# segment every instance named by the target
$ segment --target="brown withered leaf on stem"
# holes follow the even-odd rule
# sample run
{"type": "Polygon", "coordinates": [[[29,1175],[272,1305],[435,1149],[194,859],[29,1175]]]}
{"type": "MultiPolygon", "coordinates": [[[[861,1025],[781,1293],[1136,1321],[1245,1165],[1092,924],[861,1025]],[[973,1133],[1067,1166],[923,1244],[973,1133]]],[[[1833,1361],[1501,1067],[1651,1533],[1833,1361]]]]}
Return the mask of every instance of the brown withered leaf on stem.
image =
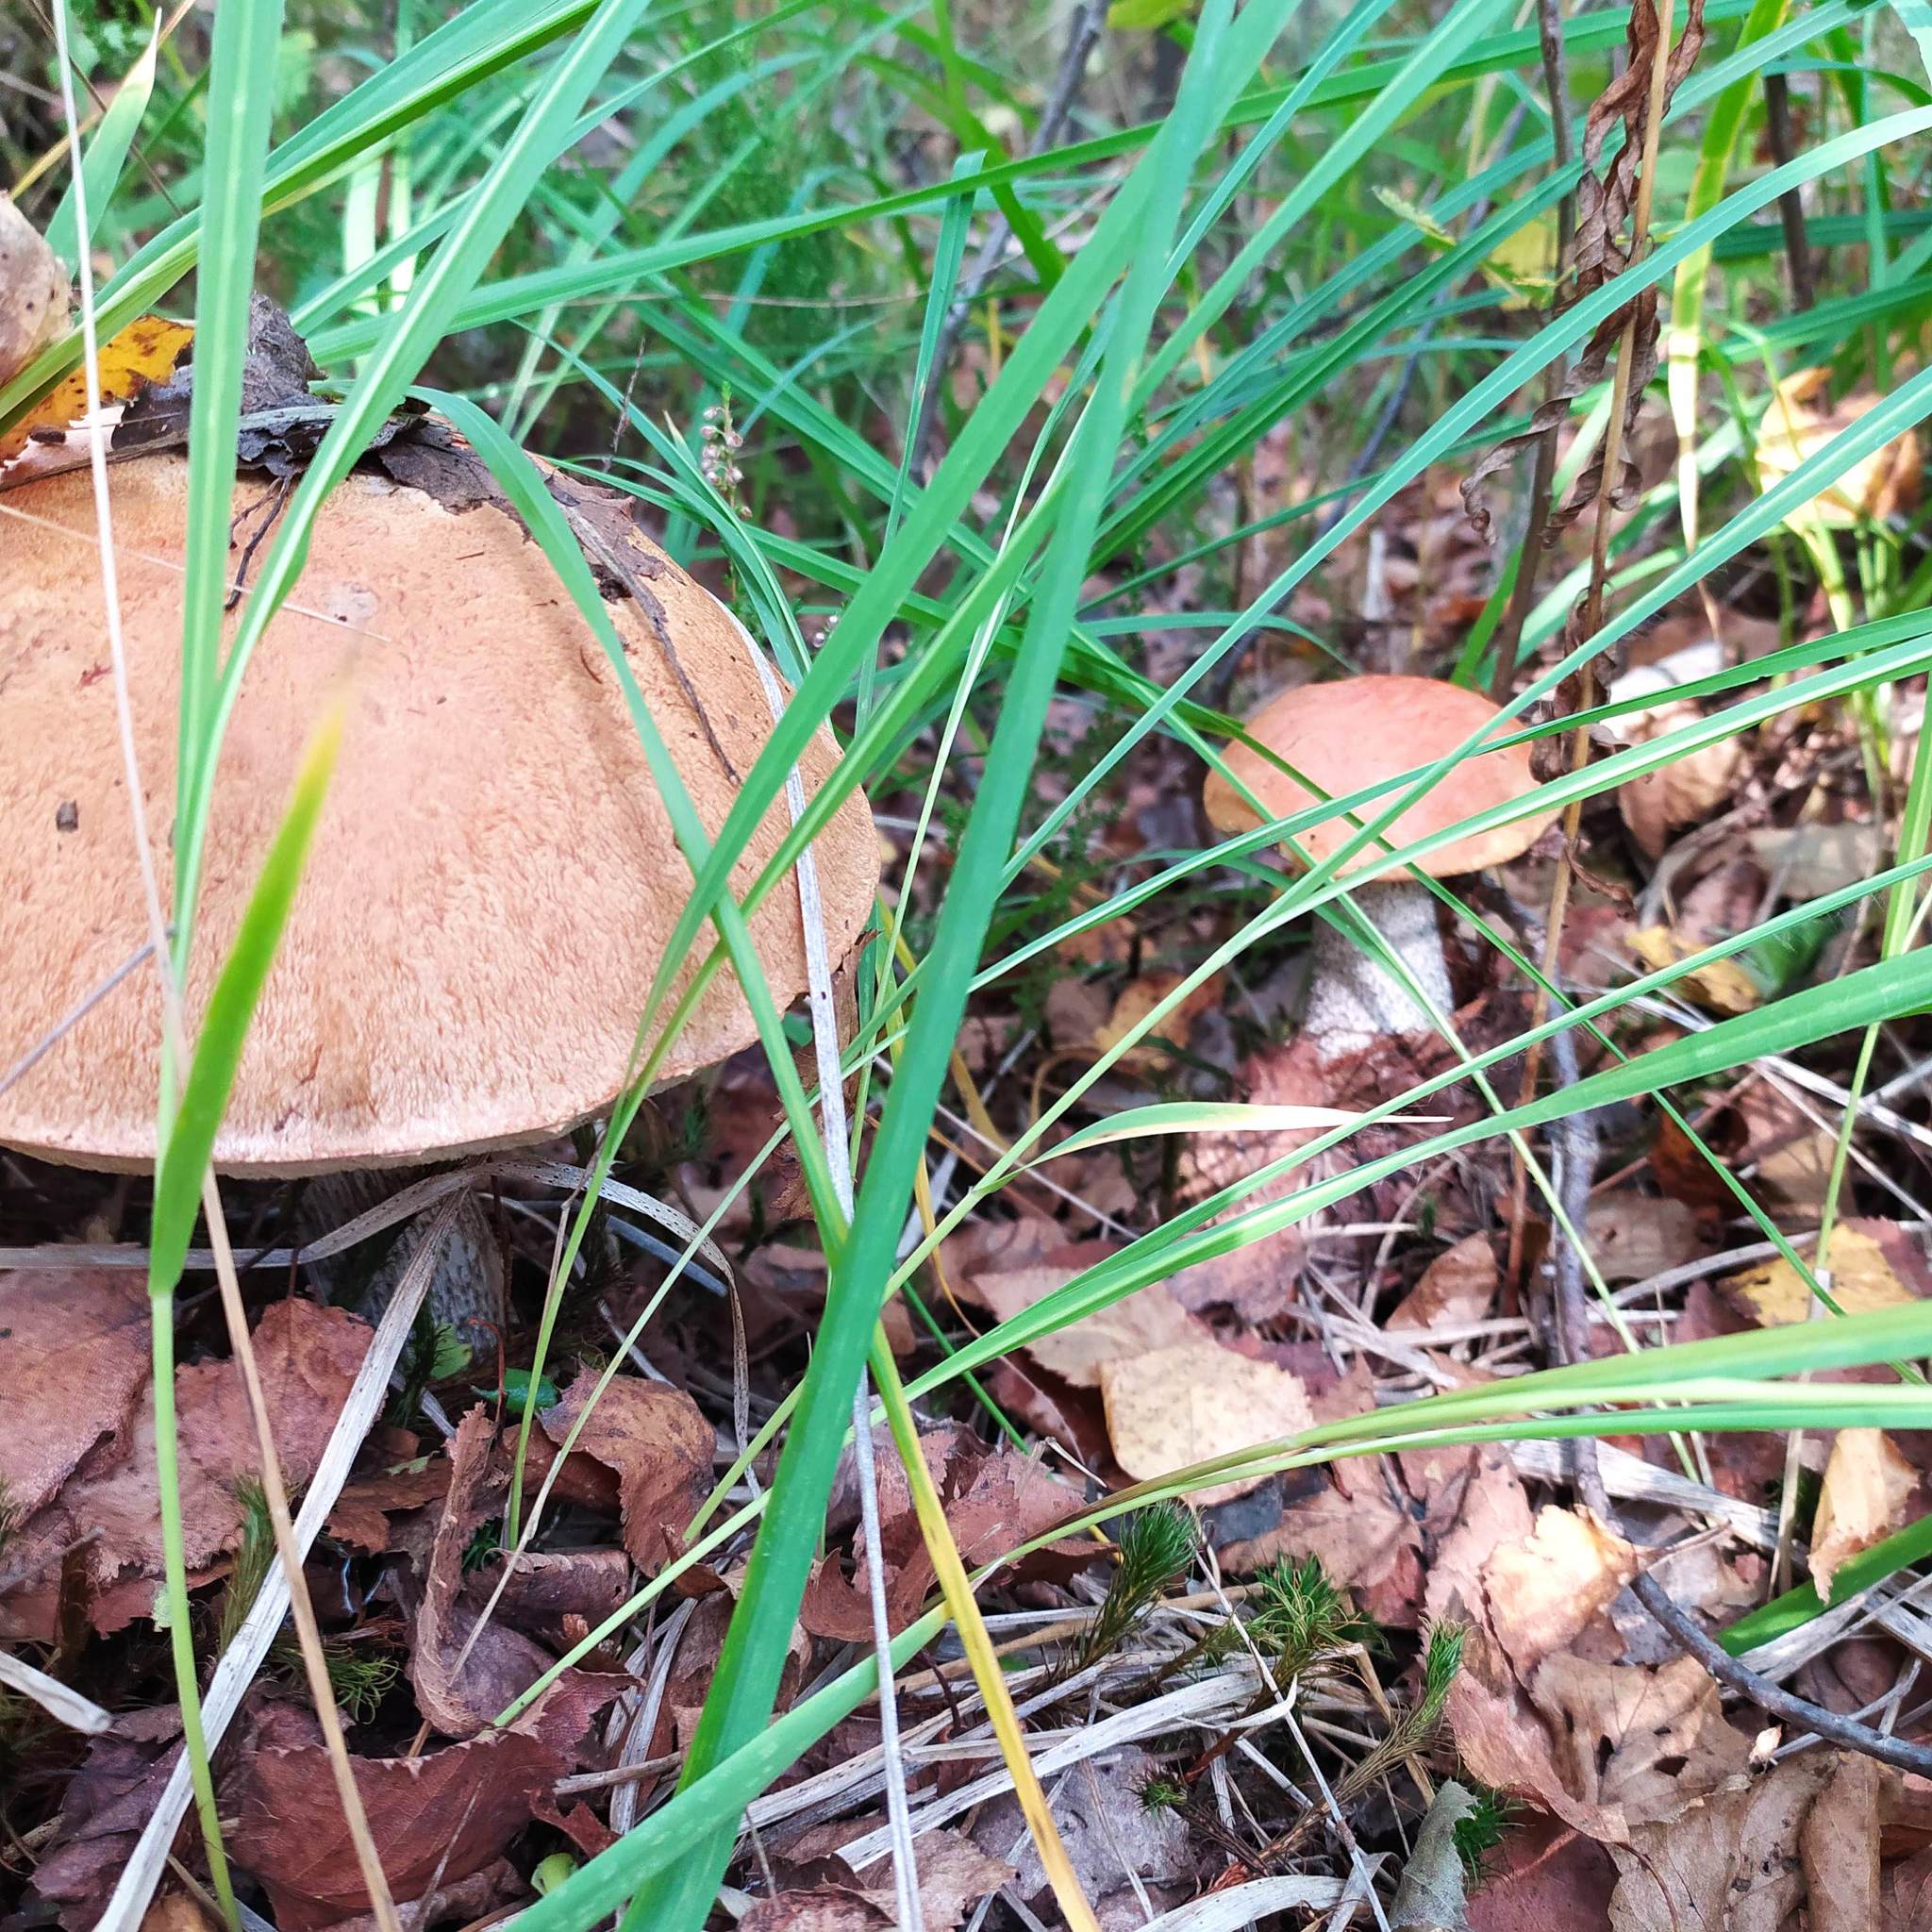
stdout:
{"type": "Polygon", "coordinates": [[[143,1282],[128,1270],[11,1272],[0,1275],[0,1385],[7,1390],[7,1425],[0,1433],[0,1475],[9,1507],[25,1519],[49,1502],[96,1442],[121,1435],[130,1421],[134,1399],[148,1380],[148,1299],[143,1282]]]}
{"type": "MultiPolygon", "coordinates": [[[[417,1757],[351,1759],[378,1855],[399,1907],[412,1903],[433,1885],[447,1889],[490,1869],[550,1797],[555,1781],[579,1766],[579,1745],[594,1715],[624,1685],[619,1677],[572,1672],[513,1724],[417,1757]]],[[[231,1856],[268,1890],[279,1932],[321,1932],[368,1910],[368,1900],[341,1815],[326,1751],[316,1743],[259,1749],[247,1767],[240,1821],[229,1840],[231,1856]]]]}
{"type": "MultiPolygon", "coordinates": [[[[1662,25],[1656,0],[1637,0],[1629,12],[1625,65],[1587,110],[1569,279],[1557,311],[1590,295],[1630,265],[1631,256],[1624,230],[1634,206],[1653,65],[1662,25]],[[1620,122],[1626,139],[1607,168],[1598,173],[1607,137],[1620,122]]],[[[1567,420],[1575,398],[1605,377],[1627,322],[1634,323],[1634,349],[1618,476],[1610,495],[1611,506],[1623,508],[1635,502],[1641,478],[1633,456],[1632,431],[1657,365],[1659,334],[1657,287],[1652,285],[1600,324],[1553,395],[1538,407],[1525,429],[1497,444],[1479,460],[1461,488],[1465,506],[1481,537],[1491,539],[1493,520],[1483,487],[1488,479],[1567,420]]],[[[1704,42],[1704,0],[1690,0],[1683,32],[1667,56],[1665,108],[1699,56],[1704,42]]],[[[1602,482],[1602,445],[1578,476],[1566,502],[1552,508],[1544,541],[1551,541],[1599,494],[1602,482]]]]}
{"type": "Polygon", "coordinates": [[[1612,1932],[1676,1932],[1687,1926],[1777,1927],[1802,1922],[1809,1932],[1867,1932],[1867,1928],[1917,1922],[1882,1919],[1879,1847],[1885,1773],[1869,1757],[1819,1752],[1784,1761],[1759,1779],[1732,1778],[1673,1821],[1638,1828],[1628,1848],[1611,1846],[1621,1875],[1608,1907],[1612,1932]]]}
{"type": "MultiPolygon", "coordinates": [[[[8,1545],[8,1567],[44,1580],[58,1565],[58,1553],[88,1532],[98,1532],[84,1553],[89,1577],[99,1592],[92,1609],[97,1629],[110,1631],[151,1609],[154,1579],[162,1572],[152,1388],[143,1393],[115,1457],[86,1457],[51,1501],[28,1520],[8,1545]]],[[[266,1403],[286,1479],[292,1488],[307,1480],[316,1466],[371,1338],[369,1326],[348,1313],[293,1298],[269,1307],[255,1329],[254,1343],[266,1403]]],[[[238,1487],[258,1474],[258,1449],[239,1370],[231,1360],[192,1364],[176,1371],[175,1396],[179,1423],[181,1502],[187,1566],[197,1572],[235,1546],[242,1520],[238,1487]]],[[[50,1637],[51,1597],[23,1592],[0,1604],[0,1635],[50,1637]]]]}
{"type": "Polygon", "coordinates": [[[535,1643],[494,1618],[477,1633],[477,1608],[465,1597],[463,1559],[478,1528],[499,1512],[508,1482],[503,1471],[491,1469],[492,1424],[488,1409],[478,1405],[466,1414],[447,1446],[451,1469],[449,1490],[431,1543],[414,1624],[409,1676],[420,1711],[435,1730],[453,1738],[468,1738],[482,1730],[549,1666],[552,1658],[535,1643]]]}
{"type": "MultiPolygon", "coordinates": [[[[680,1552],[682,1531],[705,1498],[709,1482],[716,1435],[694,1401],[685,1391],[638,1376],[616,1375],[592,1407],[575,1448],[616,1474],[625,1547],[640,1569],[651,1574],[680,1552]]],[[[597,1372],[585,1369],[541,1419],[546,1436],[559,1447],[597,1383],[597,1372]]]]}

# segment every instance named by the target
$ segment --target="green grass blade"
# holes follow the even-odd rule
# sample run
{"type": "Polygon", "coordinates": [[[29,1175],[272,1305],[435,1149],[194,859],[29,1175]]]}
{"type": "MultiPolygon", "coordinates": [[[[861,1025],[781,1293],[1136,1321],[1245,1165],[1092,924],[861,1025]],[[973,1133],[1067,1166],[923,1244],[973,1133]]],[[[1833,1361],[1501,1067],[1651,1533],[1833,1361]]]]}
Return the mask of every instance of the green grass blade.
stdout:
{"type": "Polygon", "coordinates": [[[120,182],[132,143],[152,96],[162,20],[158,10],[147,45],[133,63],[107,108],[84,154],[82,172],[90,233],[85,239],[77,233],[76,198],[71,182],[47,225],[44,238],[57,256],[69,264],[76,263],[82,246],[91,242],[120,182]]]}

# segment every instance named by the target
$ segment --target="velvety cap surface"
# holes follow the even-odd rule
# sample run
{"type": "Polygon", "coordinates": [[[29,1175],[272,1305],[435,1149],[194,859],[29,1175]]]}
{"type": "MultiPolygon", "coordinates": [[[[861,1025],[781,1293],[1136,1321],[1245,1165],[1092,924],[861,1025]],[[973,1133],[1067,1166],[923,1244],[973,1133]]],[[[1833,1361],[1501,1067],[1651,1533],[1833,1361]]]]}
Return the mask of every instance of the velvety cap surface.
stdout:
{"type": "MultiPolygon", "coordinates": [[[[303,577],[250,663],[219,765],[188,1005],[193,1027],[282,814],[308,734],[345,673],[351,692],[345,737],[307,872],[251,1033],[216,1153],[224,1170],[273,1174],[408,1162],[540,1139],[604,1109],[622,1087],[648,987],[690,891],[690,877],[603,648],[519,524],[487,502],[460,511],[383,477],[356,475],[323,508],[303,577]]],[[[0,1068],[9,1067],[147,938],[118,744],[90,479],[81,470],[0,494],[0,945],[8,994],[0,1007],[0,1068]]],[[[721,605],[604,504],[641,597],[608,601],[631,667],[708,829],[715,833],[773,725],[744,639],[721,605]]],[[[0,1143],[59,1160],[125,1168],[152,1162],[160,1024],[157,982],[147,966],[130,974],[0,1099],[0,1143]]],[[[187,460],[170,454],[114,464],[110,473],[136,743],[163,885],[170,865],[187,460]]],[[[832,958],[841,958],[865,925],[879,875],[879,846],[863,799],[854,797],[815,842],[832,958]]],[[[741,991],[727,971],[715,980],[661,1070],[667,1079],[722,1059],[757,1037],[741,991]]],[[[800,906],[789,884],[771,892],[750,924],[779,1006],[806,988],[800,906]]],[[[781,792],[731,876],[741,895],[790,823],[781,792]]],[[[234,496],[240,541],[268,513],[263,478],[243,477],[234,496]]],[[[833,770],[837,749],[821,732],[802,760],[809,788],[833,770]]]]}
{"type": "MultiPolygon", "coordinates": [[[[1411,676],[1368,675],[1291,689],[1263,705],[1247,722],[1248,732],[1320,789],[1312,791],[1239,743],[1224,748],[1224,760],[1278,818],[1315,803],[1322,793],[1341,797],[1447,755],[1495,715],[1496,708],[1477,692],[1441,681],[1411,676]]],[[[1382,836],[1399,847],[1537,789],[1526,745],[1468,758],[1398,818],[1382,836]]],[[[1521,856],[1557,814],[1547,810],[1456,841],[1422,859],[1423,869],[1438,878],[1483,870],[1521,856]]],[[[1202,799],[1209,822],[1225,836],[1262,823],[1217,771],[1208,775],[1202,799]]],[[[1339,815],[1299,835],[1299,841],[1318,863],[1340,848],[1357,829],[1339,815]]],[[[1392,870],[1381,851],[1365,849],[1346,869],[1354,876],[1392,870]]]]}

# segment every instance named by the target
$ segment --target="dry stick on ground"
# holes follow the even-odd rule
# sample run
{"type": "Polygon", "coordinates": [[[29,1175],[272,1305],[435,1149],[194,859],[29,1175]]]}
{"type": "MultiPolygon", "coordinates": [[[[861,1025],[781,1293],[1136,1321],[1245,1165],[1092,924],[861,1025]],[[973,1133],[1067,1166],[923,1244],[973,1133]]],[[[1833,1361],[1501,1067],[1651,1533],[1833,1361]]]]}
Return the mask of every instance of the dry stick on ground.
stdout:
{"type": "MultiPolygon", "coordinates": [[[[1636,350],[1639,307],[1633,301],[1620,339],[1604,440],[1601,477],[1595,501],[1591,571],[1579,629],[1583,639],[1592,638],[1602,626],[1610,530],[1609,516],[1623,464],[1623,440],[1636,350]]],[[[1652,56],[1640,174],[1633,211],[1629,261],[1633,266],[1644,253],[1653,203],[1662,120],[1667,99],[1673,21],[1672,0],[1657,0],[1657,31],[1652,56]]],[[[1530,1028],[1541,1025],[1548,1009],[1547,985],[1555,983],[1584,802],[1580,793],[1567,808],[1562,824],[1563,856],[1553,881],[1545,925],[1541,980],[1535,990],[1530,1028]]],[[[1526,1204],[1526,1177],[1521,1157],[1515,1155],[1505,1283],[1510,1289],[1520,1284],[1526,1204]]],[[[1588,712],[1597,702],[1596,662],[1593,655],[1581,665],[1575,704],[1578,712],[1588,712]]],[[[1589,726],[1580,724],[1573,735],[1569,767],[1578,772],[1590,761],[1591,737],[1589,726]]],[[[1541,1046],[1533,1044],[1525,1054],[1523,1091],[1525,1099],[1536,1091],[1541,1046]]]]}
{"type": "MultiPolygon", "coordinates": [[[[1742,1664],[1717,1644],[1648,1571],[1641,1569],[1629,1586],[1644,1609],[1684,1652],[1701,1663],[1714,1679],[1776,1718],[1814,1733],[1826,1741],[1922,1776],[1932,1775],[1932,1748],[1908,1743],[1808,1702],[1742,1664]]],[[[1554,1327],[1561,1359],[1568,1362],[1588,1358],[1588,1314],[1580,1256],[1559,1224],[1552,1232],[1556,1304],[1554,1327]]],[[[1563,1141],[1560,1193],[1573,1225],[1586,1210],[1599,1141],[1591,1113],[1571,1114],[1555,1130],[1563,1141]]],[[[1595,1439],[1581,1435],[1571,1441],[1574,1485],[1578,1495],[1607,1528],[1620,1533],[1619,1521],[1600,1474],[1595,1439]]],[[[1566,1031],[1552,1039],[1552,1060],[1565,1085],[1578,1077],[1574,1037],[1566,1031]]]]}
{"type": "MultiPolygon", "coordinates": [[[[939,393],[974,303],[997,268],[1011,229],[1005,217],[996,213],[971,269],[960,282],[941,327],[928,373],[926,390],[913,433],[908,473],[916,482],[922,475],[937,417],[939,393]]],[[[1081,0],[1073,19],[1066,46],[1053,86],[1026,151],[1029,158],[1043,153],[1057,141],[1076,102],[1087,63],[1106,22],[1106,0],[1081,0]]]]}

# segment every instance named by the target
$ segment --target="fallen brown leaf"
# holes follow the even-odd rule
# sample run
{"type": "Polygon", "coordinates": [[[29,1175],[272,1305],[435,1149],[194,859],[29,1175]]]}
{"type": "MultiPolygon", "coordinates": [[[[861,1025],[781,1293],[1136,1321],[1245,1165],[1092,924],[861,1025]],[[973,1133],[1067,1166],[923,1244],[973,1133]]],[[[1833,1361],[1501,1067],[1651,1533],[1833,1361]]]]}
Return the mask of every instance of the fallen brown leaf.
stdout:
{"type": "Polygon", "coordinates": [[[33,1868],[33,1896],[56,1907],[58,1924],[78,1932],[96,1924],[163,1788],[179,1749],[180,1726],[177,1707],[165,1706],[129,1713],[117,1721],[114,1730],[90,1740],[84,1759],[64,1786],[53,1839],[33,1868]]]}
{"type": "Polygon", "coordinates": [[[1610,1848],[1622,1874],[1609,1904],[1612,1932],[1679,1932],[1688,1925],[1777,1929],[1802,1911],[1807,1932],[1868,1932],[1885,1923],[1880,1917],[1879,1826],[1883,1773],[1871,1757],[1818,1752],[1786,1761],[1757,1779],[1735,1778],[1690,1806],[1679,1818],[1637,1829],[1628,1847],[1610,1848]]]}
{"type": "MultiPolygon", "coordinates": [[[[1705,820],[1729,802],[1744,764],[1744,750],[1735,739],[1729,738],[1678,757],[1623,784],[1617,790],[1617,804],[1624,824],[1640,849],[1652,860],[1661,858],[1677,833],[1705,820]]],[[[1630,740],[1640,744],[1702,720],[1703,708],[1696,701],[1677,699],[1660,704],[1630,721],[1630,740]]]]}
{"type": "MultiPolygon", "coordinates": [[[[995,1559],[1072,1514],[1080,1505],[1080,1493],[1034,1460],[1008,1450],[992,1452],[963,1427],[948,1426],[922,1435],[922,1447],[958,1553],[969,1568],[995,1559]]],[[[887,1441],[877,1448],[878,1495],[888,1610],[895,1630],[913,1620],[937,1579],[894,1449],[887,1441]]],[[[838,1641],[870,1641],[874,1630],[862,1537],[856,1541],[850,1579],[836,1557],[824,1558],[812,1576],[799,1617],[807,1631],[838,1641]]],[[[1099,1557],[1100,1547],[1083,1538],[1060,1540],[1024,1559],[1021,1574],[1067,1575],[1099,1557]]]]}
{"type": "MultiPolygon", "coordinates": [[[[1833,407],[1828,398],[1829,370],[1809,366],[1791,372],[1781,380],[1758,426],[1757,451],[1760,489],[1769,490],[1878,405],[1882,398],[1873,390],[1857,391],[1833,407]]],[[[1919,498],[1922,462],[1917,434],[1909,429],[1850,466],[1841,476],[1787,521],[1797,522],[1807,514],[1828,528],[1848,528],[1866,519],[1885,519],[1915,508],[1919,498]]]]}
{"type": "Polygon", "coordinates": [[[327,1536],[371,1554],[380,1554],[395,1546],[391,1519],[441,1501],[448,1491],[451,1467],[444,1457],[432,1457],[420,1467],[406,1467],[350,1481],[341,1491],[325,1525],[327,1536]]]}
{"type": "Polygon", "coordinates": [[[1901,1528],[1913,1511],[1911,1507],[1918,1486],[1918,1472],[1882,1430],[1857,1426],[1838,1431],[1825,1470],[1813,1526],[1809,1563],[1814,1585],[1821,1598],[1827,1601],[1838,1566],[1901,1528]]]}
{"type": "Polygon", "coordinates": [[[1556,1819],[1526,1812],[1507,1833],[1478,1890],[1469,1899],[1468,1917],[1472,1932],[1608,1932],[1607,1900],[1618,1876],[1607,1852],[1599,1844],[1556,1819]]]}
{"type": "Polygon", "coordinates": [[[0,1434],[0,1477],[9,1507],[24,1518],[46,1505],[96,1443],[126,1430],[137,1393],[148,1381],[148,1299],[142,1280],[126,1270],[0,1274],[0,1383],[7,1391],[7,1426],[0,1434]]]}
{"type": "Polygon", "coordinates": [[[1693,1658],[1677,1658],[1657,1668],[1597,1662],[1563,1653],[1547,1657],[1523,1680],[1474,1645],[1448,1698],[1448,1716],[1462,1760],[1474,1775],[1497,1790],[1529,1800],[1603,1843],[1626,1843],[1640,1827],[1677,1816],[1695,1798],[1717,1788],[1747,1761],[1749,1741],[1725,1723],[1716,1684],[1693,1658]]]}
{"type": "MultiPolygon", "coordinates": [[[[559,1778],[579,1766],[578,1745],[595,1712],[622,1688],[622,1679],[575,1672],[551,1688],[515,1724],[415,1757],[351,1759],[378,1855],[399,1907],[414,1902],[432,1886],[453,1888],[491,1867],[559,1778]]],[[[240,1821],[229,1840],[232,1857],[268,1890],[279,1932],[320,1932],[367,1910],[368,1901],[341,1816],[326,1751],[316,1743],[259,1749],[248,1764],[240,1821]]]]}
{"type": "MultiPolygon", "coordinates": [[[[1093,1314],[1027,1344],[1026,1352],[1043,1368],[1077,1388],[1098,1389],[1105,1362],[1190,1341],[1211,1341],[1211,1330],[1179,1305],[1165,1283],[1155,1283],[1130,1294],[1093,1314]]],[[[1057,1248],[1032,1265],[974,1275],[970,1288],[1001,1322],[1010,1320],[1115,1251],[1109,1243],[1091,1242],[1057,1248]]]]}
{"type": "MultiPolygon", "coordinates": [[[[98,1532],[84,1553],[88,1574],[99,1591],[92,1608],[97,1628],[109,1631],[150,1610],[153,1579],[162,1571],[152,1388],[142,1398],[116,1457],[85,1458],[51,1502],[28,1519],[8,1548],[12,1570],[43,1576],[69,1544],[88,1532],[98,1532]]],[[[372,1335],[366,1324],[344,1312],[293,1298],[270,1307],[255,1329],[254,1341],[263,1391],[285,1476],[291,1488],[307,1480],[317,1464],[372,1335]]],[[[258,1474],[258,1444],[239,1371],[231,1361],[196,1363],[176,1371],[175,1388],[180,1450],[180,1486],[186,1561],[198,1572],[234,1546],[242,1521],[238,1486],[258,1474]]],[[[48,1638],[51,1599],[24,1594],[0,1605],[0,1635],[48,1638]]]]}
{"type": "MultiPolygon", "coordinates": [[[[1110,1439],[1122,1468],[1138,1480],[1155,1479],[1183,1467],[1297,1433],[1313,1424],[1306,1390],[1296,1376],[1234,1353],[1210,1341],[1191,1341],[1101,1363],[1099,1372],[1110,1439]]],[[[1243,1494],[1266,1478],[1255,1475],[1209,1485],[1194,1492],[1197,1501],[1208,1506],[1243,1494]]]]}
{"type": "MultiPolygon", "coordinates": [[[[741,1932],[874,1932],[895,1924],[896,1895],[889,1867],[876,1863],[847,1882],[837,1879],[803,1889],[786,1890],[756,1902],[739,1922],[741,1932]]],[[[1014,1868],[983,1851],[963,1834],[937,1829],[914,1840],[913,1852],[922,1916],[930,1932],[951,1932],[964,1922],[972,1905],[1014,1878],[1014,1868]]]]}
{"type": "Polygon", "coordinates": [[[1638,1570],[1634,1548],[1584,1510],[1544,1507],[1528,1537],[1497,1547],[1482,1568],[1481,1582],[1487,1630],[1519,1676],[1570,1643],[1605,1611],[1638,1570]]]}
{"type": "MultiPolygon", "coordinates": [[[[709,1481],[717,1435],[693,1400],[682,1390],[622,1374],[612,1379],[591,1409],[575,1447],[613,1472],[618,1480],[625,1546],[640,1569],[650,1574],[681,1551],[681,1533],[704,1499],[709,1481]]],[[[551,1442],[560,1445],[597,1381],[597,1372],[585,1370],[541,1418],[551,1442]]]]}
{"type": "Polygon", "coordinates": [[[1409,1330],[1467,1324],[1482,1320],[1489,1314],[1499,1284],[1499,1270],[1491,1242],[1486,1233],[1464,1238],[1431,1260],[1416,1286],[1390,1314],[1384,1325],[1391,1330],[1409,1330]]]}

